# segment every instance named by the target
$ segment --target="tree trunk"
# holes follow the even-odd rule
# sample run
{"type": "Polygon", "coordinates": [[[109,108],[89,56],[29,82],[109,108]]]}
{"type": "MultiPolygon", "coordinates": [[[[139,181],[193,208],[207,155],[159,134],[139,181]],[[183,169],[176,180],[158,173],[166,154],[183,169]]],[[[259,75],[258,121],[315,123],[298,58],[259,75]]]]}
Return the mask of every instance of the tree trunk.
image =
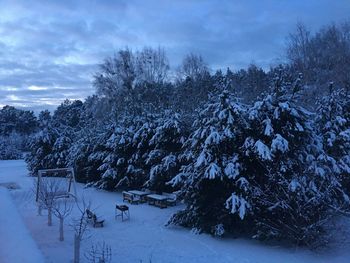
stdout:
{"type": "Polygon", "coordinates": [[[38,215],[41,216],[42,214],[42,206],[40,205],[38,205],[38,215]]]}
{"type": "Polygon", "coordinates": [[[48,210],[48,226],[52,226],[52,210],[50,207],[48,210]]]}
{"type": "Polygon", "coordinates": [[[74,258],[73,262],[75,263],[79,263],[80,259],[80,237],[77,235],[75,235],[74,238],[74,258]]]}
{"type": "Polygon", "coordinates": [[[59,241],[64,241],[64,231],[63,233],[64,218],[62,217],[60,218],[59,219],[60,223],[59,228],[59,241]]]}

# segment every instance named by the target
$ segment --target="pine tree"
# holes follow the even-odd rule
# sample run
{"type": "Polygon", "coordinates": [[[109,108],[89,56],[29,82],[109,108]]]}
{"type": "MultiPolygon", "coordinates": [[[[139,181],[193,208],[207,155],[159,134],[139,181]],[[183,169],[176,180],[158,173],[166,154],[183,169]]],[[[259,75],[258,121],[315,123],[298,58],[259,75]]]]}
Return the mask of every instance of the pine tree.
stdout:
{"type": "Polygon", "coordinates": [[[270,237],[287,239],[298,244],[311,244],[319,240],[323,230],[323,225],[329,218],[329,205],[343,197],[343,193],[339,183],[333,173],[315,130],[312,115],[307,111],[296,104],[297,94],[301,87],[299,78],[295,83],[285,82],[282,70],[275,78],[273,93],[265,97],[262,101],[258,101],[249,111],[249,128],[246,139],[242,148],[245,158],[243,158],[244,173],[254,188],[249,200],[253,208],[257,237],[262,238],[270,237]]]}
{"type": "Polygon", "coordinates": [[[31,139],[29,143],[30,153],[26,156],[26,160],[28,168],[32,175],[36,175],[38,170],[43,169],[57,168],[57,164],[55,159],[53,155],[53,148],[59,133],[52,125],[52,119],[51,115],[49,111],[42,111],[39,116],[39,125],[40,129],[31,139]]]}
{"type": "Polygon", "coordinates": [[[148,145],[152,148],[145,163],[150,166],[149,177],[147,184],[150,189],[159,192],[169,192],[173,190],[172,186],[167,182],[170,180],[178,173],[182,162],[179,160],[179,156],[182,151],[182,146],[185,136],[183,128],[180,119],[180,115],[169,111],[166,111],[163,116],[159,116],[154,134],[150,140],[148,145]]]}
{"type": "Polygon", "coordinates": [[[178,224],[217,235],[223,235],[226,229],[232,230],[232,222],[245,218],[248,213],[250,206],[245,197],[248,191],[249,182],[241,175],[241,169],[239,151],[238,147],[241,143],[243,139],[241,132],[245,126],[245,108],[234,100],[226,90],[220,96],[218,101],[210,103],[200,112],[200,116],[194,125],[196,129],[185,143],[186,151],[181,158],[189,162],[172,181],[173,184],[182,184],[182,193],[187,204],[186,209],[175,214],[172,218],[169,223],[178,224]]]}
{"type": "Polygon", "coordinates": [[[13,133],[8,136],[0,136],[0,160],[12,160],[21,159],[22,157],[22,152],[20,151],[21,147],[21,137],[20,137],[16,134],[13,133]]]}
{"type": "Polygon", "coordinates": [[[319,132],[322,139],[323,146],[333,165],[333,172],[339,175],[340,179],[343,183],[347,190],[347,193],[350,194],[350,95],[346,93],[343,89],[336,89],[333,83],[330,83],[329,88],[329,94],[321,99],[318,103],[316,123],[319,132]]]}

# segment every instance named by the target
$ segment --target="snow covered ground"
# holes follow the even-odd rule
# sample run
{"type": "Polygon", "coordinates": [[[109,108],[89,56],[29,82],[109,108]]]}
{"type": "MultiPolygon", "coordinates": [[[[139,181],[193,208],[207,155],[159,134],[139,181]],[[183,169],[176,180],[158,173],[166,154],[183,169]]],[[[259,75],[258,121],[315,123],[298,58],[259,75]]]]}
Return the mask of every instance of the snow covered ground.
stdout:
{"type": "MultiPolygon", "coordinates": [[[[165,227],[164,225],[173,212],[180,208],[179,206],[165,209],[161,209],[144,204],[140,205],[130,205],[131,220],[122,222],[114,218],[114,208],[117,203],[123,203],[121,194],[102,191],[90,188],[84,189],[82,185],[78,185],[78,195],[83,195],[86,200],[91,200],[94,212],[106,220],[104,228],[90,228],[86,238],[82,244],[82,262],[87,262],[83,254],[90,250],[92,244],[105,241],[112,249],[112,262],[200,262],[265,263],[293,263],[297,262],[314,263],[347,263],[350,259],[350,246],[347,242],[338,248],[317,253],[301,249],[287,249],[280,246],[268,246],[254,241],[238,239],[217,239],[207,235],[196,235],[185,229],[177,227],[165,227]]],[[[67,218],[65,228],[65,241],[61,242],[58,239],[58,221],[54,217],[53,226],[48,227],[45,214],[41,216],[37,215],[37,211],[32,193],[33,179],[28,176],[24,161],[0,161],[0,183],[16,182],[21,189],[0,191],[0,263],[12,263],[17,261],[5,259],[4,254],[6,249],[15,249],[7,244],[16,242],[20,245],[26,242],[30,244],[26,246],[26,252],[38,257],[36,262],[40,263],[40,254],[35,247],[40,249],[45,258],[45,262],[71,262],[73,257],[73,231],[69,225],[73,218],[67,218]],[[3,218],[11,218],[10,222],[3,218]],[[21,221],[27,226],[26,230],[21,221]],[[36,242],[36,246],[31,238],[36,242]]],[[[19,260],[22,255],[16,246],[14,255],[18,254],[17,262],[30,262],[19,260]]],[[[75,208],[71,217],[77,216],[77,209],[75,208]]]]}
{"type": "Polygon", "coordinates": [[[0,245],[0,262],[23,263],[21,262],[34,263],[40,263],[45,261],[41,253],[28,230],[25,226],[14,204],[9,192],[4,188],[0,187],[0,245]]]}

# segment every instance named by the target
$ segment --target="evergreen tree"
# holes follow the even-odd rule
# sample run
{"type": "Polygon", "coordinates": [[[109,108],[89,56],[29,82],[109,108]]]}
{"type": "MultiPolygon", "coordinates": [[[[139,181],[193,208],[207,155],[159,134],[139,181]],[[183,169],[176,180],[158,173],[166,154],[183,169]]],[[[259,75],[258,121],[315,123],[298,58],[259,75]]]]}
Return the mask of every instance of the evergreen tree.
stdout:
{"type": "Polygon", "coordinates": [[[283,72],[279,72],[275,80],[273,93],[261,101],[256,102],[254,106],[249,110],[249,128],[242,150],[245,157],[242,164],[244,172],[254,190],[248,201],[251,205],[255,223],[257,238],[269,237],[286,239],[299,244],[311,244],[319,240],[325,223],[330,216],[329,205],[341,205],[344,196],[339,183],[333,173],[315,130],[311,114],[296,104],[297,92],[301,87],[299,78],[294,84],[284,81],[283,72]]]}
{"type": "Polygon", "coordinates": [[[145,163],[150,166],[149,179],[147,183],[151,190],[154,190],[158,192],[169,192],[173,190],[170,184],[167,184],[179,171],[181,164],[179,157],[182,151],[182,145],[185,139],[185,134],[181,122],[180,115],[172,112],[165,112],[162,117],[159,117],[156,129],[154,135],[150,140],[148,145],[152,148],[145,163]]]}
{"type": "Polygon", "coordinates": [[[350,95],[346,93],[343,89],[336,89],[333,83],[330,83],[328,96],[323,97],[318,103],[316,123],[319,133],[322,138],[323,146],[327,155],[330,157],[333,165],[333,172],[339,175],[341,180],[346,188],[349,195],[350,191],[350,95]]]}
{"type": "Polygon", "coordinates": [[[57,138],[58,138],[58,131],[53,127],[52,123],[52,119],[51,115],[49,111],[42,111],[39,116],[39,123],[40,131],[33,135],[29,143],[30,153],[26,156],[26,160],[28,168],[32,175],[36,175],[38,170],[45,169],[56,168],[57,166],[55,158],[53,156],[53,148],[57,138]]]}
{"type": "Polygon", "coordinates": [[[8,136],[0,136],[0,160],[12,160],[21,159],[22,157],[22,152],[20,151],[21,145],[21,139],[20,141],[18,137],[19,137],[18,134],[14,133],[8,136]]]}
{"type": "Polygon", "coordinates": [[[242,144],[243,136],[241,131],[245,129],[245,108],[234,100],[226,90],[220,95],[219,100],[208,104],[200,114],[199,119],[193,124],[196,129],[185,143],[186,152],[180,158],[189,161],[188,165],[182,167],[181,171],[172,181],[173,184],[178,184],[182,185],[182,193],[187,204],[186,209],[175,214],[170,221],[170,223],[178,224],[217,235],[224,235],[225,229],[232,230],[233,222],[239,218],[244,219],[250,206],[246,200],[247,188],[248,181],[241,175],[241,169],[238,145],[242,144]],[[229,211],[238,211],[237,216],[229,211]]]}

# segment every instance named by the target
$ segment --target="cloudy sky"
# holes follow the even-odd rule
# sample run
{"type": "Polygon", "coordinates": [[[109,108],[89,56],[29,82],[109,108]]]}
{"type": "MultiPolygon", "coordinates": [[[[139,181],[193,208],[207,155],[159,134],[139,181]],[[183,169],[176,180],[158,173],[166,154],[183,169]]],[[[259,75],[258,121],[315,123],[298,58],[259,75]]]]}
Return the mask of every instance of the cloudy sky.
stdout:
{"type": "Polygon", "coordinates": [[[140,49],[144,46],[164,47],[173,69],[179,64],[183,56],[190,52],[200,54],[213,69],[230,67],[235,70],[253,62],[264,68],[283,60],[283,53],[286,37],[298,21],[302,22],[314,31],[323,25],[333,22],[338,23],[350,18],[350,0],[216,0],[171,0],[167,1],[145,0],[106,1],[98,0],[93,1],[73,0],[42,1],[36,0],[0,0],[0,107],[8,104],[18,107],[25,107],[36,111],[47,108],[52,109],[64,99],[83,99],[94,92],[91,82],[93,73],[97,70],[98,64],[107,56],[112,55],[114,51],[127,46],[134,50],[140,49]]]}

